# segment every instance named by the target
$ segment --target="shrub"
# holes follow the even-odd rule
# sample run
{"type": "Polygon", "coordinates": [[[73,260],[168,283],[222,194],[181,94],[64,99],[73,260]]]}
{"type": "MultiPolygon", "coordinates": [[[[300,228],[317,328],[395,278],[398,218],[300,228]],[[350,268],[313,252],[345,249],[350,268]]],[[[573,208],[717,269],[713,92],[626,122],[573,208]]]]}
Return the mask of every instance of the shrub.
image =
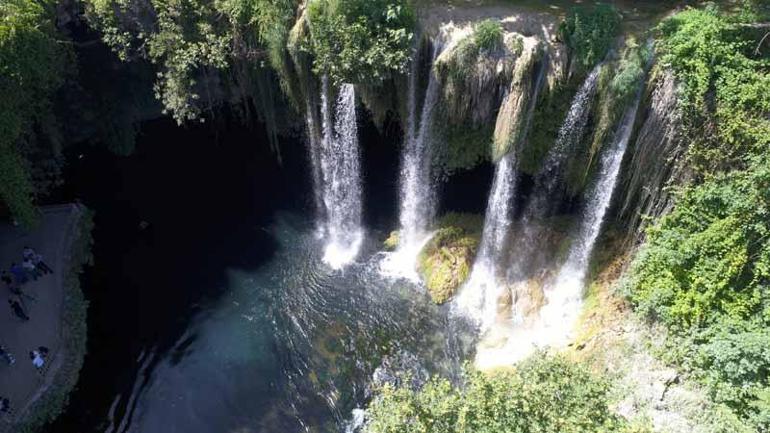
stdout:
{"type": "Polygon", "coordinates": [[[488,19],[479,23],[474,27],[473,38],[476,47],[480,50],[485,50],[489,51],[499,49],[503,43],[503,29],[501,23],[496,20],[488,19]]]}
{"type": "Polygon", "coordinates": [[[405,0],[316,0],[309,3],[308,15],[310,23],[310,41],[304,41],[304,48],[314,56],[313,69],[316,74],[327,75],[336,85],[343,82],[375,84],[381,82],[394,73],[406,73],[411,55],[414,35],[415,15],[409,2],[405,0]]]}
{"type": "Polygon", "coordinates": [[[582,7],[574,9],[561,24],[559,30],[562,40],[566,43],[578,65],[585,70],[589,69],[595,64],[603,59],[619,29],[620,17],[614,6],[603,4],[598,4],[592,8],[582,7]]]}
{"type": "Polygon", "coordinates": [[[608,384],[590,373],[585,367],[562,358],[537,354],[512,369],[485,374],[471,370],[466,370],[463,388],[453,385],[445,379],[432,378],[421,390],[386,385],[369,407],[367,424],[364,431],[368,433],[437,433],[564,432],[606,432],[621,431],[625,426],[622,420],[611,414],[607,404],[608,384]]]}
{"type": "Polygon", "coordinates": [[[186,0],[171,2],[160,0],[86,0],[87,19],[102,33],[103,40],[125,61],[144,57],[160,67],[154,87],[156,96],[162,103],[166,111],[180,123],[199,118],[201,112],[198,76],[209,72],[224,71],[240,60],[260,66],[259,57],[265,52],[266,60],[281,73],[283,69],[286,41],[299,0],[244,0],[200,1],[186,0]]]}
{"type": "Polygon", "coordinates": [[[693,165],[703,173],[710,170],[745,166],[751,157],[765,152],[770,142],[770,76],[768,72],[770,61],[767,52],[759,57],[754,53],[760,36],[752,26],[745,26],[715,8],[686,10],[667,19],[658,28],[662,36],[658,45],[662,63],[673,70],[681,85],[681,104],[685,112],[686,126],[692,129],[695,139],[689,150],[693,165]]]}

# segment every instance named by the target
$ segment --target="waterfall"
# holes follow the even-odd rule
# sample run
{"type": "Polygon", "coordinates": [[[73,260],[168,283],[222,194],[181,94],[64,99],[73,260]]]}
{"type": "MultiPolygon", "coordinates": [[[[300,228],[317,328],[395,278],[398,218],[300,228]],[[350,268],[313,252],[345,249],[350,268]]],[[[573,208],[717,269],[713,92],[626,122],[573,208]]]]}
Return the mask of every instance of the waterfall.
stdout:
{"type": "Polygon", "coordinates": [[[550,330],[549,334],[553,335],[553,339],[567,337],[577,318],[582,304],[583,290],[591,256],[614,192],[620,168],[633,128],[640,100],[639,94],[635,101],[625,112],[612,144],[601,159],[597,181],[591,188],[582,213],[581,223],[567,257],[553,283],[544,289],[547,303],[540,312],[540,319],[550,330]]]}
{"type": "MultiPolygon", "coordinates": [[[[460,292],[456,302],[457,306],[485,329],[489,328],[497,316],[497,303],[506,288],[497,281],[499,260],[511,225],[513,213],[513,200],[517,191],[516,145],[497,162],[488,201],[480,246],[468,280],[460,292]]],[[[534,86],[529,86],[531,77],[521,72],[531,67],[535,59],[536,46],[530,46],[517,61],[514,75],[520,78],[512,83],[503,105],[507,105],[508,101],[517,101],[514,107],[501,111],[501,116],[509,116],[513,119],[498,119],[498,123],[504,122],[509,124],[509,131],[516,131],[518,140],[526,137],[545,73],[545,60],[537,72],[534,86]],[[521,92],[529,93],[528,97],[521,97],[521,92]]]]}
{"type": "Polygon", "coordinates": [[[641,96],[641,92],[633,103],[625,112],[616,132],[612,143],[601,158],[596,183],[590,188],[581,216],[580,223],[566,260],[558,272],[556,277],[546,284],[544,291],[546,303],[540,310],[533,322],[502,331],[507,333],[507,342],[503,347],[487,348],[477,351],[476,366],[485,369],[500,365],[509,365],[525,357],[538,347],[557,346],[565,346],[570,340],[572,331],[581,311],[584,285],[592,252],[614,192],[621,165],[633,128],[641,96]]]}
{"type": "Polygon", "coordinates": [[[548,210],[548,206],[557,187],[562,177],[562,169],[571,149],[579,145],[587,124],[602,64],[597,64],[586,78],[571,102],[570,107],[564,122],[560,128],[554,145],[550,150],[537,176],[535,194],[528,206],[528,211],[524,214],[525,218],[545,216],[548,210]]]}
{"type": "Polygon", "coordinates": [[[554,195],[562,179],[563,166],[572,149],[578,145],[584,133],[588,120],[602,64],[597,64],[585,79],[572,101],[566,117],[559,131],[555,142],[536,177],[533,193],[523,213],[520,232],[517,241],[519,248],[518,254],[514,257],[510,272],[513,279],[520,281],[524,279],[539,245],[540,236],[536,224],[548,215],[550,207],[554,200],[554,195]]]}
{"type": "Polygon", "coordinates": [[[486,211],[481,243],[468,280],[461,291],[457,299],[457,304],[464,312],[481,325],[481,329],[486,329],[492,324],[496,317],[498,299],[503,292],[505,287],[497,281],[497,269],[496,265],[511,223],[512,209],[511,203],[515,195],[517,174],[516,169],[515,152],[509,152],[497,163],[486,211]]]}
{"type": "Polygon", "coordinates": [[[321,232],[326,242],[323,259],[331,268],[338,269],[355,259],[363,238],[363,230],[361,226],[362,205],[361,194],[360,160],[355,107],[355,91],[353,85],[344,84],[340,87],[333,119],[330,105],[328,80],[324,77],[321,92],[321,111],[322,137],[318,134],[313,112],[309,110],[307,123],[310,133],[311,157],[313,161],[313,177],[316,189],[317,200],[322,206],[319,216],[321,232]]]}
{"type": "Polygon", "coordinates": [[[306,122],[309,144],[308,148],[309,152],[309,159],[311,166],[312,189],[314,193],[314,200],[316,215],[316,230],[319,236],[323,236],[325,229],[325,224],[326,216],[323,195],[323,174],[321,164],[321,137],[316,118],[316,113],[311,97],[306,100],[306,122]]]}
{"type": "MultiPolygon", "coordinates": [[[[408,116],[404,150],[402,156],[399,182],[400,186],[400,223],[399,242],[397,250],[384,261],[382,268],[384,273],[417,280],[416,267],[417,257],[424,244],[430,238],[429,230],[435,215],[436,199],[436,185],[432,175],[433,139],[433,117],[439,94],[439,81],[431,66],[430,75],[418,124],[417,117],[417,93],[419,69],[419,58],[415,54],[409,81],[408,116]]],[[[438,42],[434,45],[433,61],[440,52],[441,46],[438,42]]]]}

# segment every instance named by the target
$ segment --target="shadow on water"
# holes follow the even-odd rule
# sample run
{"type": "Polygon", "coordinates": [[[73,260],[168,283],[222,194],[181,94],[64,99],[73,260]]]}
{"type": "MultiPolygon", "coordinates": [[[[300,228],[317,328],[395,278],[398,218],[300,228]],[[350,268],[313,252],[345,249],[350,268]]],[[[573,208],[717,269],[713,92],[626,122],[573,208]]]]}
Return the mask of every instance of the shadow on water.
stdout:
{"type": "MultiPolygon", "coordinates": [[[[304,149],[299,142],[283,143],[284,167],[280,167],[264,142],[266,133],[262,129],[249,130],[233,122],[224,128],[206,124],[179,129],[171,120],[165,119],[144,124],[135,155],[120,158],[102,149],[80,146],[69,157],[65,190],[59,193],[61,199],[78,199],[95,211],[94,252],[95,265],[87,270],[81,280],[89,303],[88,353],[76,392],[71,396],[69,409],[49,429],[53,432],[81,432],[104,431],[110,406],[116,400],[115,418],[129,410],[128,394],[138,379],[141,355],[152,350],[157,359],[173,348],[172,362],[179,363],[196,337],[192,335],[178,345],[174,343],[185,333],[191,319],[227,291],[227,269],[254,270],[273,256],[276,246],[267,228],[276,209],[300,209],[304,207],[307,180],[302,169],[304,149]]],[[[143,374],[148,375],[154,366],[150,362],[143,374]]]]}
{"type": "MultiPolygon", "coordinates": [[[[363,407],[372,395],[372,384],[387,381],[403,372],[438,373],[455,378],[473,346],[474,333],[464,321],[451,315],[448,306],[434,306],[424,289],[409,282],[384,278],[379,273],[381,239],[376,238],[396,221],[399,129],[394,121],[379,131],[366,116],[359,121],[363,156],[366,223],[371,232],[356,262],[341,272],[334,272],[320,262],[320,244],[312,228],[312,209],[305,148],[300,139],[282,143],[283,167],[267,149],[264,130],[249,130],[234,122],[180,128],[168,119],[144,124],[135,155],[120,158],[100,149],[82,146],[70,155],[66,186],[57,199],[79,199],[96,212],[94,265],[82,276],[82,285],[90,303],[88,355],[68,410],[48,430],[57,433],[241,432],[246,433],[328,432],[343,430],[354,409],[363,407]]],[[[447,208],[478,211],[485,197],[466,185],[484,185],[490,180],[488,165],[450,181],[447,208]]]]}

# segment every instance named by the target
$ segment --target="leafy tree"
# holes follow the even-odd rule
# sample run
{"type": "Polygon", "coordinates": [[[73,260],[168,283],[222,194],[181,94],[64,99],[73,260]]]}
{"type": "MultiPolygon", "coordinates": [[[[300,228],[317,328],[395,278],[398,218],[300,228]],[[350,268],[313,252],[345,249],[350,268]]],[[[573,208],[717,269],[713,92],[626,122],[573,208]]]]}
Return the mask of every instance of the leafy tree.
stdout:
{"type": "Polygon", "coordinates": [[[200,91],[209,85],[205,80],[210,72],[221,72],[233,67],[238,60],[251,62],[265,58],[277,69],[282,65],[288,29],[292,24],[298,0],[86,0],[87,14],[92,24],[102,32],[103,38],[123,60],[146,58],[159,66],[158,78],[154,87],[156,95],[166,109],[179,123],[200,118],[200,91]],[[202,75],[204,82],[198,82],[202,75]]]}
{"type": "Polygon", "coordinates": [[[672,69],[680,84],[680,106],[684,111],[685,135],[689,140],[689,158],[698,176],[695,183],[680,190],[674,210],[649,230],[646,244],[633,264],[627,288],[632,301],[640,312],[665,324],[671,331],[666,358],[685,367],[706,384],[714,401],[721,405],[719,421],[750,431],[770,431],[770,380],[770,331],[770,153],[770,65],[768,55],[754,51],[760,36],[755,28],[744,20],[758,15],[743,13],[733,17],[712,7],[704,9],[688,9],[667,19],[659,26],[661,37],[658,43],[661,63],[672,69]]]}
{"type": "Polygon", "coordinates": [[[464,433],[539,432],[546,433],[569,432],[602,432],[625,431],[625,422],[610,413],[607,402],[608,386],[606,382],[593,376],[585,367],[562,358],[537,354],[512,369],[486,374],[472,370],[466,371],[463,387],[454,386],[447,380],[434,378],[417,391],[404,386],[385,385],[370,407],[368,424],[364,430],[368,433],[464,433]]]}
{"type": "Polygon", "coordinates": [[[30,164],[22,150],[21,142],[32,133],[33,126],[51,114],[50,97],[62,82],[66,71],[67,48],[57,43],[54,22],[54,2],[25,0],[5,0],[0,6],[0,95],[0,183],[0,197],[17,220],[28,226],[34,223],[37,217],[34,202],[36,187],[32,179],[30,164]]]}
{"type": "Polygon", "coordinates": [[[316,0],[308,4],[308,14],[310,29],[310,40],[304,41],[304,50],[310,52],[314,56],[313,69],[317,75],[327,75],[336,85],[343,82],[362,83],[378,83],[384,81],[393,73],[407,73],[414,37],[415,14],[407,0],[316,0]]]}

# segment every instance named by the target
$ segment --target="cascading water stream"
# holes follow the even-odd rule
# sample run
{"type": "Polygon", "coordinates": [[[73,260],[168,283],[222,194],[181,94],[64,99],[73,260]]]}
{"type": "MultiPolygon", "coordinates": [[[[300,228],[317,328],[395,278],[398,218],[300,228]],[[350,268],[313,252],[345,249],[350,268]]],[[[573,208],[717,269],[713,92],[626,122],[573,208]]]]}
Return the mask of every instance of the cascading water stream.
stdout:
{"type": "MultiPolygon", "coordinates": [[[[361,196],[360,155],[357,132],[357,122],[355,110],[355,91],[353,85],[344,84],[340,87],[333,120],[329,99],[329,89],[328,82],[325,77],[322,82],[321,103],[322,137],[314,139],[311,131],[311,157],[318,158],[317,166],[320,167],[320,193],[323,211],[319,217],[323,219],[322,231],[326,241],[323,260],[334,269],[339,269],[355,259],[363,239],[363,230],[361,226],[362,205],[361,196]]],[[[311,111],[308,122],[310,129],[315,126],[311,111]]]]}
{"type": "MultiPolygon", "coordinates": [[[[417,280],[416,263],[420,251],[431,236],[429,230],[435,214],[436,200],[436,184],[432,176],[433,140],[433,116],[438,99],[440,83],[432,66],[429,73],[428,83],[418,123],[417,116],[417,92],[419,73],[419,57],[415,56],[412,63],[409,85],[408,116],[404,149],[402,156],[399,182],[400,186],[400,211],[399,218],[400,226],[398,247],[393,253],[386,256],[381,267],[383,274],[417,280]]],[[[434,62],[442,48],[441,44],[436,40],[432,59],[434,62]]]]}
{"type": "Polygon", "coordinates": [[[602,64],[597,64],[589,74],[572,100],[567,116],[559,131],[554,145],[550,150],[536,178],[533,194],[523,213],[517,240],[520,252],[514,256],[510,277],[514,281],[523,281],[525,275],[535,251],[539,248],[538,241],[540,237],[536,224],[548,215],[556,191],[562,179],[563,168],[571,149],[578,145],[584,133],[588,120],[602,64]]]}
{"type": "MultiPolygon", "coordinates": [[[[512,205],[517,188],[516,149],[515,144],[512,150],[503,156],[497,164],[487,206],[482,237],[477,255],[472,268],[470,277],[458,296],[456,304],[464,314],[469,316],[485,330],[489,328],[497,317],[497,302],[505,287],[497,281],[498,271],[497,266],[511,225],[513,212],[512,205]]],[[[545,60],[537,72],[534,86],[527,89],[525,83],[513,83],[511,92],[530,91],[529,98],[517,98],[521,103],[512,109],[513,123],[518,125],[510,129],[522,131],[517,137],[526,137],[545,73],[545,60]]],[[[536,47],[530,47],[516,62],[516,75],[523,76],[522,71],[528,70],[535,58],[536,47]]],[[[505,99],[514,96],[509,93],[505,99]]]]}
{"type": "Polygon", "coordinates": [[[627,109],[615,134],[613,142],[601,158],[597,181],[590,189],[581,215],[580,224],[566,260],[553,280],[546,284],[544,291],[546,302],[532,323],[512,329],[505,346],[477,352],[476,364],[479,368],[486,369],[499,365],[510,364],[522,359],[531,353],[538,347],[563,346],[569,343],[572,331],[581,311],[584,285],[592,252],[601,230],[603,220],[610,205],[622,162],[633,128],[636,115],[641,99],[639,94],[633,104],[627,109]]]}
{"type": "Polygon", "coordinates": [[[553,283],[546,287],[545,292],[547,303],[540,311],[540,320],[549,331],[548,340],[555,340],[567,338],[581,309],[583,290],[591,256],[614,192],[620,168],[633,128],[641,97],[637,95],[636,100],[625,112],[611,147],[604,154],[600,163],[598,179],[591,189],[583,211],[580,225],[566,260],[559,271],[553,283]]]}
{"type": "Polygon", "coordinates": [[[510,226],[512,212],[511,203],[516,190],[516,169],[515,152],[509,152],[497,163],[492,187],[486,211],[481,243],[469,278],[457,299],[457,304],[462,311],[480,324],[482,329],[487,329],[495,319],[497,308],[497,301],[504,288],[497,280],[496,264],[510,226]]]}

